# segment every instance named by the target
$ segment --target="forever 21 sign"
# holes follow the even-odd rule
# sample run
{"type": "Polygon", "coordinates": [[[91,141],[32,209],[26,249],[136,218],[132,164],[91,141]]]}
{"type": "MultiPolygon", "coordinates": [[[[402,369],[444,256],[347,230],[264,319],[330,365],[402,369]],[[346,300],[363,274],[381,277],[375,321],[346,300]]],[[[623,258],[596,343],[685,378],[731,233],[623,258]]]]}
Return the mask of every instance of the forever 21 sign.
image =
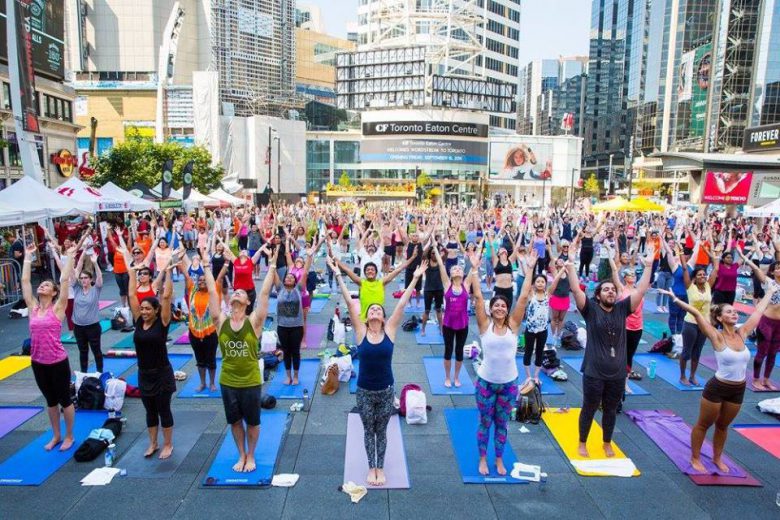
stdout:
{"type": "Polygon", "coordinates": [[[780,124],[775,124],[746,128],[744,132],[743,150],[747,152],[756,151],[775,150],[780,148],[780,124]]]}
{"type": "Polygon", "coordinates": [[[364,136],[414,135],[432,135],[488,138],[488,125],[473,123],[429,121],[397,121],[395,122],[364,122],[362,126],[362,132],[364,136]]]}

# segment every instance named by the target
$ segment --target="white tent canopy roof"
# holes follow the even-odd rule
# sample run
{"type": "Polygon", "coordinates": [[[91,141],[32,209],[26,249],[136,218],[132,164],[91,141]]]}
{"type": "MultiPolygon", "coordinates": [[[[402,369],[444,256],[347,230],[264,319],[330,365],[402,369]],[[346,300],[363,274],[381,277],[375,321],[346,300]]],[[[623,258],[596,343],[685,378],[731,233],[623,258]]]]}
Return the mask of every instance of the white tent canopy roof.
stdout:
{"type": "Polygon", "coordinates": [[[29,177],[23,177],[18,181],[0,192],[0,201],[11,208],[23,212],[23,222],[18,222],[18,224],[49,218],[93,212],[93,204],[72,200],[59,195],[39,182],[29,177]]]}
{"type": "Polygon", "coordinates": [[[121,200],[105,194],[99,189],[89,186],[81,180],[75,177],[72,177],[64,183],[56,188],[55,192],[59,195],[66,198],[71,201],[75,201],[92,205],[92,212],[129,211],[130,209],[129,201],[121,200]]]}
{"type": "Polygon", "coordinates": [[[14,226],[25,222],[24,213],[23,211],[14,208],[4,203],[0,203],[0,226],[14,226]]]}
{"type": "Polygon", "coordinates": [[[753,217],[767,217],[776,216],[780,215],[780,198],[766,205],[746,211],[746,216],[753,217]]]}
{"type": "MultiPolygon", "coordinates": [[[[171,188],[169,198],[172,199],[181,199],[182,195],[181,191],[171,188]]],[[[150,190],[159,197],[161,197],[162,189],[162,181],[155,186],[150,190]]]]}
{"type": "Polygon", "coordinates": [[[235,196],[231,195],[223,190],[224,189],[219,188],[209,194],[210,197],[218,199],[228,203],[234,206],[237,206],[246,204],[246,201],[235,196]]]}
{"type": "Polygon", "coordinates": [[[224,201],[205,195],[201,193],[194,189],[192,189],[190,193],[189,198],[183,203],[187,207],[195,207],[201,205],[201,204],[206,207],[218,207],[224,204],[224,201]]]}
{"type": "Polygon", "coordinates": [[[159,207],[156,203],[136,196],[128,192],[111,182],[108,182],[100,188],[101,193],[111,198],[129,203],[129,209],[123,211],[147,211],[159,207]]]}

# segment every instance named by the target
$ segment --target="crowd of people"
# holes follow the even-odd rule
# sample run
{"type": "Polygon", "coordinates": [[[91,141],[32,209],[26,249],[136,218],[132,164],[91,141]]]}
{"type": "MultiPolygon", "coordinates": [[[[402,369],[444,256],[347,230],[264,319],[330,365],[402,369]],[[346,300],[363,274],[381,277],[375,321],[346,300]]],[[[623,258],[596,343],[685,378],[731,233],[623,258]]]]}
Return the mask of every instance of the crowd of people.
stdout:
{"type": "Polygon", "coordinates": [[[642,378],[632,363],[644,331],[643,312],[653,286],[655,309],[668,315],[669,333],[681,336],[680,383],[699,386],[698,362],[708,339],[716,358],[718,371],[704,386],[700,415],[692,437],[692,467],[702,470],[699,454],[706,430],[715,424],[715,462],[719,465],[728,426],[740,409],[748,376],[757,389],[776,390],[770,378],[780,344],[780,240],[778,223],[732,215],[701,214],[675,209],[662,213],[593,213],[586,207],[532,211],[510,205],[502,208],[420,207],[404,204],[324,204],[312,206],[303,203],[183,214],[154,212],[111,221],[105,237],[108,255],[101,261],[91,249],[91,227],[80,236],[58,237],[47,242],[61,272],[59,284],[46,279],[33,294],[29,273],[35,246],[25,251],[23,275],[24,299],[29,309],[34,378],[46,400],[54,434],[46,449],[70,447],[74,414],[69,396],[70,368],[60,337],[63,320],[75,332],[81,370],[86,372],[90,350],[99,372],[102,368],[98,302],[104,280],[100,262],[111,269],[122,300],[132,311],[140,387],[150,439],[146,457],[158,452],[158,428],[163,427],[159,458],[168,458],[174,449],[171,398],[177,388],[165,346],[173,310],[174,283],[183,282],[190,338],[202,389],[220,387],[227,422],[240,452],[234,470],[248,473],[255,469],[254,450],[260,435],[261,375],[258,368],[259,343],[272,296],[277,299],[276,328],[288,385],[296,385],[313,291],[340,290],[350,315],[360,362],[356,399],[364,429],[369,465],[368,484],[383,485],[387,424],[394,411],[393,352],[406,305],[418,305],[422,313],[421,336],[435,328],[444,338],[444,387],[460,387],[465,345],[470,329],[480,338],[480,363],[476,372],[477,438],[480,474],[488,474],[487,446],[492,427],[497,473],[507,474],[502,458],[509,417],[521,384],[540,384],[543,350],[558,346],[573,304],[584,320],[588,339],[582,366],[583,401],[579,421],[579,454],[588,457],[587,441],[595,413],[601,408],[604,452],[613,455],[612,437],[618,408],[631,379],[642,378]],[[386,312],[388,285],[403,274],[403,289],[392,313],[386,312]],[[738,328],[737,295],[756,304],[745,324],[738,328]],[[524,338],[523,374],[519,374],[515,360],[519,336],[524,338]],[[324,257],[326,274],[319,284],[312,268],[317,257],[324,257]],[[740,272],[752,277],[752,289],[744,296],[737,282],[740,272]],[[744,341],[756,330],[757,353],[752,360],[744,341]],[[353,301],[345,276],[355,285],[358,295],[353,301]],[[60,435],[60,408],[65,417],[66,435],[60,435]],[[221,372],[216,373],[217,348],[222,354],[221,372]]]}

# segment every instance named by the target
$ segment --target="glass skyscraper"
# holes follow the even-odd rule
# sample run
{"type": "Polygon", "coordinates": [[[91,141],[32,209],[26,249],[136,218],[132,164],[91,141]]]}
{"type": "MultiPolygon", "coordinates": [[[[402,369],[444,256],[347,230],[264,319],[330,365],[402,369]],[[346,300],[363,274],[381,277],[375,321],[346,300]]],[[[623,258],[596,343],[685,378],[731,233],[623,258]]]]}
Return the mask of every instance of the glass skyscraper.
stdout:
{"type": "Polygon", "coordinates": [[[780,122],[780,0],[765,0],[763,3],[755,49],[755,65],[753,73],[753,84],[752,101],[750,109],[749,122],[751,126],[771,124],[780,122]]]}

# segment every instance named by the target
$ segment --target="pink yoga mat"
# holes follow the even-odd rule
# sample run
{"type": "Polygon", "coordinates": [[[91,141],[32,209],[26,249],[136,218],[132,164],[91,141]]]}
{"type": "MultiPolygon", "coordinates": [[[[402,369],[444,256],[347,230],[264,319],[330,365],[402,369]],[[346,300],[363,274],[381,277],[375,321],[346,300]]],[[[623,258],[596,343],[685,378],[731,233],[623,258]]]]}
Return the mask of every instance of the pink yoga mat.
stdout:
{"type": "Polygon", "coordinates": [[[346,447],[343,482],[351,481],[358,485],[366,486],[368,490],[377,489],[410,489],[410,484],[402,434],[398,415],[391,416],[387,429],[387,445],[384,470],[386,478],[386,484],[380,487],[367,485],[366,478],[368,471],[368,461],[364,443],[364,429],[359,415],[355,413],[349,413],[346,440],[346,447]]]}
{"type": "MultiPolygon", "coordinates": [[[[715,372],[717,371],[717,361],[713,355],[706,355],[700,357],[699,363],[704,366],[715,372]]],[[[757,389],[753,386],[751,374],[748,374],[747,381],[747,388],[754,392],[780,392],[780,390],[757,389]]],[[[771,380],[775,387],[780,388],[780,383],[773,379],[771,380]]],[[[750,367],[747,369],[750,371],[750,367]]]]}
{"type": "Polygon", "coordinates": [[[116,301],[112,300],[100,300],[99,303],[99,310],[103,310],[116,304],[116,301]]]}
{"type": "Polygon", "coordinates": [[[180,337],[175,340],[173,344],[176,345],[186,345],[190,344],[189,332],[187,329],[180,337]]]}
{"type": "Polygon", "coordinates": [[[306,327],[305,338],[306,348],[311,349],[319,349],[326,332],[328,326],[321,324],[307,324],[306,327]]]}

